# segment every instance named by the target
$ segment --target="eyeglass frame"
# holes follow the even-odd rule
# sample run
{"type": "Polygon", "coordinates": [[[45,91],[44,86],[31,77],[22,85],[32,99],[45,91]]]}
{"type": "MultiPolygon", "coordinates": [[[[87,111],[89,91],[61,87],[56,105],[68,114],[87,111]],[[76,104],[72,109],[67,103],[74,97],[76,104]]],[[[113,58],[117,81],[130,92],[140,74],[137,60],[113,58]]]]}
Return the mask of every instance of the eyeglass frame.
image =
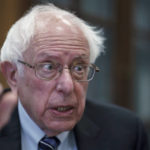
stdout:
{"type": "MultiPolygon", "coordinates": [[[[41,64],[43,63],[38,63],[34,65],[34,66],[28,63],[21,60],[17,60],[18,62],[32,69],[34,69],[35,75],[37,77],[40,79],[45,80],[49,80],[47,81],[53,80],[53,78],[51,79],[43,78],[39,75],[37,75],[37,69],[36,68],[37,64],[41,64]]],[[[89,80],[76,80],[76,81],[80,82],[84,82],[82,81],[87,82],[88,82],[92,80],[94,78],[95,72],[99,72],[100,71],[99,67],[92,63],[91,64],[86,66],[91,67],[94,69],[94,72],[92,76],[89,80]]],[[[69,69],[73,67],[73,66],[69,68],[65,68],[63,69],[68,69],[71,70],[69,69]]],[[[61,71],[62,73],[63,68],[61,71]]],[[[72,78],[72,75],[71,76],[72,78]]]]}

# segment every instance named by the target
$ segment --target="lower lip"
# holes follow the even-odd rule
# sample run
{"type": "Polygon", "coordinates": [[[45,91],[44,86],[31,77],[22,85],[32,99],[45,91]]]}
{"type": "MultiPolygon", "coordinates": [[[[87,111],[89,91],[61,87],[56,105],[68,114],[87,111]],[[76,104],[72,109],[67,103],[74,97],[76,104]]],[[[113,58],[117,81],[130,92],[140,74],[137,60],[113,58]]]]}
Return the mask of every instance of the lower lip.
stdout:
{"type": "Polygon", "coordinates": [[[61,111],[63,112],[58,111],[55,109],[50,109],[50,112],[54,115],[60,117],[68,117],[72,115],[74,111],[74,109],[72,109],[65,111],[61,111]]]}

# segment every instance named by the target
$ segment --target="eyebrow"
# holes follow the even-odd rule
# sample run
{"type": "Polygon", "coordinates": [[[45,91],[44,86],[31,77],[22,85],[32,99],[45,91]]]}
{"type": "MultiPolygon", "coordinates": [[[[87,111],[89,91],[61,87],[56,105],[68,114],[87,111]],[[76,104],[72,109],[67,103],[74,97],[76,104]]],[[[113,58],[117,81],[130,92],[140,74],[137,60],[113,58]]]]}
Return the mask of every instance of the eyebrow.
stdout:
{"type": "Polygon", "coordinates": [[[86,55],[81,55],[83,56],[78,56],[72,59],[72,63],[78,63],[85,64],[89,64],[89,57],[86,55]]]}
{"type": "Polygon", "coordinates": [[[74,56],[76,57],[72,60],[84,59],[82,60],[89,60],[89,56],[84,54],[83,54],[79,56],[74,56]]]}

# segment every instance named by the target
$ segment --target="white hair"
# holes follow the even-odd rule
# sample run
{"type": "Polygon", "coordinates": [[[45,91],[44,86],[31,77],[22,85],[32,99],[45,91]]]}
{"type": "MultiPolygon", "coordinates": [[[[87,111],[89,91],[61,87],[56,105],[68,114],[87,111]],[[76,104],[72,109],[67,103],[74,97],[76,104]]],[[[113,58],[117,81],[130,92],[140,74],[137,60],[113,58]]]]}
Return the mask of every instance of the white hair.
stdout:
{"type": "Polygon", "coordinates": [[[58,16],[62,18],[67,17],[71,18],[70,21],[72,22],[79,27],[79,28],[83,33],[88,42],[90,50],[90,63],[94,63],[96,59],[100,54],[103,50],[103,44],[104,38],[100,35],[101,31],[102,30],[97,31],[96,28],[93,27],[89,25],[84,21],[76,16],[72,13],[65,10],[63,10],[57,7],[52,4],[48,4],[44,5],[39,5],[35,6],[24,16],[15,23],[10,29],[7,35],[7,37],[1,49],[1,55],[0,57],[1,61],[9,61],[15,63],[19,68],[17,61],[19,59],[23,59],[22,57],[23,52],[30,46],[31,39],[34,37],[35,31],[35,24],[39,21],[35,22],[38,17],[39,14],[43,12],[45,13],[46,12],[52,14],[48,17],[53,17],[58,16]]]}

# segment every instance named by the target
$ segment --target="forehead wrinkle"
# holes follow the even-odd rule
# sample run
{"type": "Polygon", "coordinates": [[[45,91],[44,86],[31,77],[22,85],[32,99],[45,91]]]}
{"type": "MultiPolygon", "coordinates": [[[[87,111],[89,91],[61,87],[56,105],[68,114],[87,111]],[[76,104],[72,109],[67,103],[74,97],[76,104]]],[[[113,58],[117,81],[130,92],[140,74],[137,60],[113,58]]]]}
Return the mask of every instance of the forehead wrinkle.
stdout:
{"type": "MultiPolygon", "coordinates": [[[[36,59],[37,61],[37,59],[43,61],[41,60],[45,60],[48,59],[46,60],[51,59],[62,59],[60,58],[64,59],[60,56],[64,55],[67,56],[69,54],[74,54],[69,52],[70,51],[63,51],[65,53],[62,53],[62,51],[52,51],[51,53],[49,52],[44,52],[46,51],[42,52],[41,52],[37,54],[34,58],[34,63],[36,59]]],[[[78,52],[79,53],[75,53],[77,54],[72,56],[72,60],[79,59],[85,60],[89,60],[89,55],[84,53],[82,52],[84,51],[78,51],[78,52]]],[[[71,51],[73,52],[77,52],[77,51],[71,51]]]]}
{"type": "Polygon", "coordinates": [[[59,44],[55,43],[55,44],[49,46],[45,45],[40,45],[33,49],[36,51],[43,51],[47,50],[52,51],[50,50],[63,51],[67,50],[70,51],[87,51],[88,53],[88,49],[81,45],[75,46],[72,44],[66,44],[68,45],[63,44],[59,44]]]}
{"type": "Polygon", "coordinates": [[[75,51],[71,50],[69,53],[69,51],[64,51],[66,50],[62,51],[63,50],[54,51],[55,50],[50,51],[46,50],[48,51],[42,51],[38,53],[37,53],[36,57],[44,57],[42,56],[47,57],[59,57],[61,54],[62,56],[62,52],[65,52],[63,54],[68,55],[68,54],[72,54],[70,52],[74,53],[72,52],[79,52],[75,54],[77,55],[74,55],[75,58],[87,58],[90,56],[87,54],[83,52],[85,51],[79,51],[73,50],[75,51]]]}
{"type": "Polygon", "coordinates": [[[40,50],[48,50],[46,49],[53,50],[64,50],[68,49],[69,51],[72,50],[83,50],[88,52],[89,51],[89,47],[86,40],[83,40],[79,38],[73,37],[66,37],[62,38],[61,36],[61,38],[57,36],[49,35],[47,36],[49,37],[45,36],[39,37],[39,36],[34,38],[33,43],[34,49],[35,47],[37,51],[40,50]]]}
{"type": "Polygon", "coordinates": [[[73,44],[78,46],[89,48],[89,44],[85,36],[78,26],[72,23],[71,23],[71,19],[63,17],[59,16],[53,16],[52,13],[50,19],[47,18],[44,20],[42,19],[49,14],[45,13],[47,14],[43,13],[45,14],[41,14],[41,17],[40,15],[39,20],[43,23],[44,21],[45,26],[45,28],[43,25],[43,28],[38,27],[39,22],[38,21],[36,25],[37,27],[37,31],[35,34],[33,42],[34,45],[38,44],[38,46],[42,45],[43,43],[48,45],[55,46],[55,44],[59,45],[61,48],[61,44],[63,47],[65,44],[69,46],[73,46],[73,44]],[[64,20],[67,20],[70,24],[71,25],[69,25],[65,23],[64,24],[64,20]],[[51,19],[54,19],[53,22],[51,19]],[[68,43],[66,42],[69,41],[68,43]]]}
{"type": "Polygon", "coordinates": [[[76,34],[67,34],[62,36],[64,37],[60,37],[59,33],[57,36],[57,33],[53,34],[51,33],[47,35],[48,34],[42,33],[40,34],[39,34],[34,37],[33,44],[39,43],[40,44],[43,42],[52,42],[50,43],[59,42],[64,42],[69,40],[73,42],[75,43],[73,44],[83,44],[88,45],[88,43],[85,37],[81,36],[81,37],[76,36],[76,34]]]}
{"type": "MultiPolygon", "coordinates": [[[[40,30],[36,32],[33,38],[32,43],[31,43],[33,48],[32,50],[36,56],[36,53],[38,53],[38,51],[52,51],[50,50],[58,51],[62,51],[66,50],[71,51],[83,51],[89,55],[90,51],[89,50],[89,45],[87,40],[82,32],[78,27],[73,25],[72,28],[64,26],[63,24],[61,27],[62,27],[62,31],[58,32],[57,30],[55,33],[55,25],[53,29],[50,27],[56,24],[55,23],[49,24],[50,22],[47,22],[49,25],[48,28],[46,26],[44,31],[40,29],[40,30]],[[72,29],[73,28],[75,29],[72,29]]],[[[42,21],[44,21],[43,19],[42,21]]],[[[60,22],[59,25],[60,26],[60,22]]]]}

